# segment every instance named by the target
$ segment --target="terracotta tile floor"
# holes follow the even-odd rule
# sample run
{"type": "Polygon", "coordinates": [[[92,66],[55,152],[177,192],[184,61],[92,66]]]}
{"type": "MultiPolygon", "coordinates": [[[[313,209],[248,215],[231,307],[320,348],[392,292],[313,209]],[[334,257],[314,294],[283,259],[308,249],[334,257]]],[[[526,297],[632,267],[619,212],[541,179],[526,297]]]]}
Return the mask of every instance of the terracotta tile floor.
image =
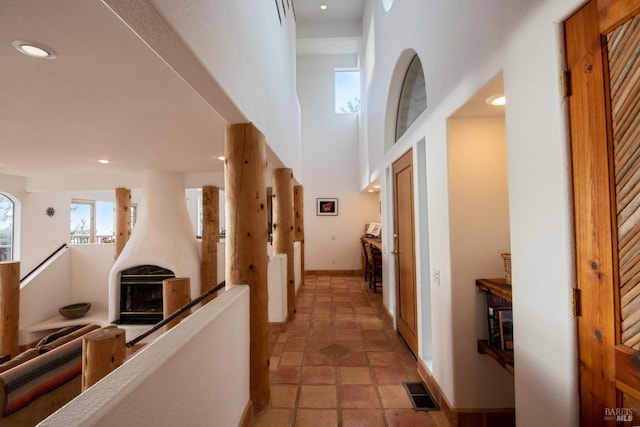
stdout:
{"type": "Polygon", "coordinates": [[[414,411],[410,400],[402,384],[403,381],[419,381],[415,361],[402,343],[386,317],[380,293],[374,294],[361,277],[339,276],[307,275],[298,293],[295,319],[286,325],[286,332],[272,333],[270,337],[271,351],[270,379],[271,383],[271,407],[252,420],[251,426],[303,426],[364,426],[368,427],[387,426],[449,426],[446,417],[439,411],[414,411]]]}

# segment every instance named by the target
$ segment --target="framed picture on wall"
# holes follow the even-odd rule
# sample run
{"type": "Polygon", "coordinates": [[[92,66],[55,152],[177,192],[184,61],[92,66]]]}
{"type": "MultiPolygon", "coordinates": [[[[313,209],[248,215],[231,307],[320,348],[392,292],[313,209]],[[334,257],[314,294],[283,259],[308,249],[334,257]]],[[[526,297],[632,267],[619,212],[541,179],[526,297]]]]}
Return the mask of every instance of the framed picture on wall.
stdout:
{"type": "Polygon", "coordinates": [[[338,198],[317,198],[317,216],[338,216],[338,198]]]}

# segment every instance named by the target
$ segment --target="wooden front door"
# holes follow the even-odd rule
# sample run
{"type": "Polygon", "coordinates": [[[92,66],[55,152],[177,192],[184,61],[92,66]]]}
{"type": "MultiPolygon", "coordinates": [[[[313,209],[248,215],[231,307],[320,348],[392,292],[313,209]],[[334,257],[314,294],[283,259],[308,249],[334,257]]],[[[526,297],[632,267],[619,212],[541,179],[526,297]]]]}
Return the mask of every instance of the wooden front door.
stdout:
{"type": "Polygon", "coordinates": [[[396,311],[398,331],[416,357],[418,353],[418,345],[417,298],[415,264],[414,204],[413,185],[413,173],[412,150],[410,150],[393,164],[394,228],[394,247],[396,279],[396,311]]]}
{"type": "Polygon", "coordinates": [[[636,16],[640,10],[640,0],[591,0],[565,23],[574,190],[576,253],[578,345],[579,357],[580,421],[581,426],[632,425],[640,424],[640,288],[640,17],[636,16]]]}

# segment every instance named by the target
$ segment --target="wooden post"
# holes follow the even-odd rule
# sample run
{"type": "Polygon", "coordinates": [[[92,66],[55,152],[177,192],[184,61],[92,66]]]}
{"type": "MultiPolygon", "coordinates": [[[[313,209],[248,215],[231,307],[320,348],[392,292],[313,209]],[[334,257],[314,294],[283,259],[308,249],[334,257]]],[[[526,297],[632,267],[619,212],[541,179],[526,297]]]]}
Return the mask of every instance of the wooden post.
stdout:
{"type": "Polygon", "coordinates": [[[128,241],[131,234],[131,190],[124,188],[116,188],[116,221],[115,244],[115,259],[117,259],[128,241]]]}
{"type": "Polygon", "coordinates": [[[20,286],[20,280],[19,276],[20,270],[20,264],[17,260],[16,261],[0,262],[0,357],[9,354],[14,358],[19,352],[18,334],[19,320],[20,286]]]}
{"type": "Polygon", "coordinates": [[[305,268],[304,223],[304,188],[301,184],[294,186],[294,227],[295,225],[294,241],[299,241],[300,245],[301,269],[300,267],[301,275],[301,280],[304,280],[305,268]]]}
{"type": "Polygon", "coordinates": [[[294,222],[293,174],[291,169],[287,168],[273,169],[273,248],[275,254],[286,254],[287,258],[287,303],[288,321],[293,320],[295,315],[295,291],[294,268],[294,239],[295,233],[294,222]]]}
{"type": "Polygon", "coordinates": [[[269,371],[269,337],[267,271],[268,265],[267,247],[268,239],[268,226],[265,175],[266,169],[266,152],[264,135],[251,124],[235,124],[225,126],[225,207],[227,215],[226,252],[225,278],[227,287],[243,284],[250,286],[250,390],[254,413],[258,413],[267,408],[270,400],[269,371]]]}
{"type": "MultiPolygon", "coordinates": [[[[219,240],[219,188],[215,186],[204,186],[202,189],[202,242],[201,291],[204,293],[213,288],[218,283],[217,276],[218,263],[217,262],[218,252],[217,248],[219,240]]],[[[205,303],[213,299],[215,295],[208,298],[203,302],[205,303]]]]}
{"type": "MultiPolygon", "coordinates": [[[[165,319],[183,306],[191,301],[190,286],[190,278],[172,278],[163,280],[163,315],[165,319]]],[[[189,315],[192,310],[186,310],[185,312],[168,323],[163,327],[163,331],[167,331],[173,327],[180,323],[180,321],[189,315]]]]}
{"type": "Polygon", "coordinates": [[[84,391],[108,374],[124,363],[126,352],[125,331],[116,327],[106,327],[87,333],[83,339],[82,374],[82,391],[84,391]]]}

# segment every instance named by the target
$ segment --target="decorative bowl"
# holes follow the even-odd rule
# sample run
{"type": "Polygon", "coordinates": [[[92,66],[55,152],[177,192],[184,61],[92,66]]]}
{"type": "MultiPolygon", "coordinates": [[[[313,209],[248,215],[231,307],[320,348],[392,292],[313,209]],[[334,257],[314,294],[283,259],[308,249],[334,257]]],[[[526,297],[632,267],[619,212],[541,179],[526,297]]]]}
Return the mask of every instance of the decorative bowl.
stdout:
{"type": "Polygon", "coordinates": [[[59,313],[64,317],[69,319],[73,319],[81,317],[85,315],[89,310],[92,304],[88,303],[76,303],[59,308],[59,313]]]}

